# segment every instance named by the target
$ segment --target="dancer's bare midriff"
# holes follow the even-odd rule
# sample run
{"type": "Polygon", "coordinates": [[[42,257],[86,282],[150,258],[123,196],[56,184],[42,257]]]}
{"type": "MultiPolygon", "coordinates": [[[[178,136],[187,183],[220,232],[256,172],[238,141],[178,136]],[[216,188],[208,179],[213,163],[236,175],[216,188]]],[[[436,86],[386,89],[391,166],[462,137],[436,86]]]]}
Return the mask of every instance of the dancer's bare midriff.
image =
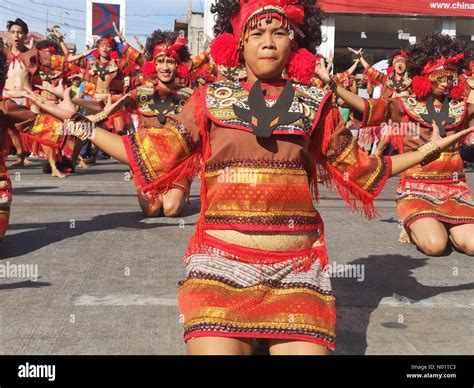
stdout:
{"type": "Polygon", "coordinates": [[[207,230],[206,233],[212,236],[222,240],[230,244],[234,244],[250,248],[272,251],[289,251],[309,249],[318,241],[320,234],[316,231],[286,232],[269,233],[261,232],[244,232],[232,230],[207,230]]]}

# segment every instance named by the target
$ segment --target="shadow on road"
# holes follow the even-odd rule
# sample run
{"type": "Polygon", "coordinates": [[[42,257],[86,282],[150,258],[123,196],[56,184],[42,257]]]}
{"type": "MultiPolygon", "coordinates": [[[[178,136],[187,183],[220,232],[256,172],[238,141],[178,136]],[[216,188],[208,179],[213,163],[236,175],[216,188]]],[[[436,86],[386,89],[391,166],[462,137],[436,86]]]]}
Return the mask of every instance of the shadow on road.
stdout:
{"type": "MultiPolygon", "coordinates": [[[[14,224],[9,226],[9,230],[18,230],[29,229],[29,230],[10,235],[7,235],[0,249],[0,259],[7,259],[25,255],[47,246],[69,238],[77,237],[87,233],[105,231],[118,228],[142,229],[153,229],[159,227],[177,227],[181,219],[199,212],[199,207],[194,202],[189,206],[185,207],[180,217],[172,219],[158,218],[152,223],[146,223],[142,222],[146,217],[140,212],[129,212],[105,214],[97,216],[90,220],[80,221],[75,221],[74,228],[71,228],[71,222],[57,222],[14,224]]],[[[187,226],[195,225],[194,222],[186,221],[187,226]]]]}
{"type": "MultiPolygon", "coordinates": [[[[428,286],[419,283],[413,275],[412,271],[425,266],[428,260],[436,260],[436,258],[424,259],[415,259],[409,256],[397,255],[372,255],[365,258],[357,259],[347,264],[363,265],[365,269],[365,280],[360,282],[355,278],[332,277],[332,284],[337,300],[337,354],[365,354],[367,347],[367,332],[371,314],[378,306],[381,300],[386,297],[393,297],[400,302],[409,305],[435,296],[439,294],[457,291],[474,290],[474,283],[446,287],[428,286]]],[[[407,326],[396,322],[388,322],[383,327],[401,330],[407,326]]]]}
{"type": "Polygon", "coordinates": [[[23,281],[14,283],[4,284],[0,284],[0,291],[3,290],[7,290],[25,288],[33,288],[48,287],[52,285],[50,284],[52,283],[36,281],[28,280],[27,281],[23,281]]]}

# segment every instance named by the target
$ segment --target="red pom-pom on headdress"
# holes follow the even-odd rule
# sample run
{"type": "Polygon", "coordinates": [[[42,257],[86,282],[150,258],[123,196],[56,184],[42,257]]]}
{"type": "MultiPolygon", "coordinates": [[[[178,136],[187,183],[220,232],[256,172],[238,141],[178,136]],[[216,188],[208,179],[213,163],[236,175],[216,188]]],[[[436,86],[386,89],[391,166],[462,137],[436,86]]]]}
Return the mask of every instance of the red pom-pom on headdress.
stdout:
{"type": "Polygon", "coordinates": [[[154,62],[148,61],[147,63],[146,61],[142,67],[142,73],[144,78],[147,79],[153,76],[156,72],[156,66],[154,62]]]}
{"type": "Polygon", "coordinates": [[[177,75],[182,78],[186,78],[189,77],[189,69],[187,64],[183,62],[177,66],[177,75]]]}
{"type": "Polygon", "coordinates": [[[287,66],[287,73],[290,78],[299,82],[306,84],[311,84],[311,79],[313,78],[316,65],[318,58],[306,49],[299,49],[297,52],[292,52],[289,60],[287,66]]]}
{"type": "Polygon", "coordinates": [[[239,63],[238,41],[232,34],[228,33],[223,33],[215,38],[212,42],[210,46],[210,50],[212,58],[216,64],[225,66],[230,67],[236,67],[239,63]]]}
{"type": "Polygon", "coordinates": [[[422,76],[415,76],[412,81],[413,87],[413,91],[418,98],[421,99],[427,96],[432,90],[432,83],[429,79],[429,78],[422,76]]]}
{"type": "Polygon", "coordinates": [[[449,92],[450,97],[457,100],[458,99],[460,99],[463,95],[466,89],[466,84],[463,79],[459,80],[458,85],[451,88],[449,92]]]}
{"type": "MultiPolygon", "coordinates": [[[[116,60],[119,58],[118,52],[116,51],[111,51],[109,54],[110,58],[116,60]]],[[[97,49],[93,51],[92,54],[96,59],[99,59],[100,55],[100,53],[98,49],[97,49]]]]}

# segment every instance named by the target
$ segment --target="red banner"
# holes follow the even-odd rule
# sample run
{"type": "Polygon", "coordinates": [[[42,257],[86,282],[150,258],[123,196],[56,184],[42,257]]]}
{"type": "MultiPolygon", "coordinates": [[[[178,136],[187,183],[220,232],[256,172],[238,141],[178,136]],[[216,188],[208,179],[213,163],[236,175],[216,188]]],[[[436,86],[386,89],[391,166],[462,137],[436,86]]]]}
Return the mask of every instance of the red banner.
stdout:
{"type": "Polygon", "coordinates": [[[318,3],[327,13],[353,13],[376,14],[393,14],[416,15],[456,16],[465,17],[474,17],[474,1],[464,1],[450,0],[439,2],[428,0],[381,0],[377,1],[371,0],[319,0],[318,3]]]}

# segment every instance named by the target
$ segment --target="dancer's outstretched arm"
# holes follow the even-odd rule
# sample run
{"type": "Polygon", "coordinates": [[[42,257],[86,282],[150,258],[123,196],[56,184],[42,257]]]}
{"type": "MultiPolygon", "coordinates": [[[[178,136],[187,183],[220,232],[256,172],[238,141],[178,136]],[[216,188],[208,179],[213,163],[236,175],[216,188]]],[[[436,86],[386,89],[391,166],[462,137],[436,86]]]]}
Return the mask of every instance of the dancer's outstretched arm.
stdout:
{"type": "Polygon", "coordinates": [[[321,81],[327,85],[334,81],[335,85],[333,92],[339,97],[343,99],[350,108],[362,114],[364,113],[365,106],[363,98],[351,92],[340,86],[335,80],[331,79],[329,72],[326,66],[325,67],[324,59],[321,58],[317,63],[315,74],[321,81]]]}
{"type": "MultiPolygon", "coordinates": [[[[396,175],[414,166],[423,162],[425,156],[419,151],[414,151],[392,156],[392,176],[396,175]]],[[[433,134],[431,140],[431,142],[436,144],[441,150],[445,150],[458,142],[462,141],[465,137],[474,132],[474,126],[458,132],[444,138],[440,136],[439,127],[434,121],[432,122],[433,128],[433,134]]]]}
{"type": "Polygon", "coordinates": [[[108,104],[100,114],[81,118],[76,115],[75,105],[71,102],[70,95],[67,88],[64,94],[64,100],[58,105],[49,103],[40,98],[33,92],[29,89],[26,89],[25,96],[37,105],[44,111],[52,115],[61,120],[70,120],[72,117],[76,124],[80,123],[84,125],[82,133],[78,128],[72,133],[83,140],[89,139],[98,147],[104,151],[112,157],[125,164],[129,164],[126,151],[121,136],[116,134],[111,133],[105,130],[93,122],[100,119],[97,116],[101,115],[102,120],[118,109],[129,96],[125,95],[119,100],[113,104],[108,104]],[[84,138],[80,137],[84,134],[84,138]]]}

